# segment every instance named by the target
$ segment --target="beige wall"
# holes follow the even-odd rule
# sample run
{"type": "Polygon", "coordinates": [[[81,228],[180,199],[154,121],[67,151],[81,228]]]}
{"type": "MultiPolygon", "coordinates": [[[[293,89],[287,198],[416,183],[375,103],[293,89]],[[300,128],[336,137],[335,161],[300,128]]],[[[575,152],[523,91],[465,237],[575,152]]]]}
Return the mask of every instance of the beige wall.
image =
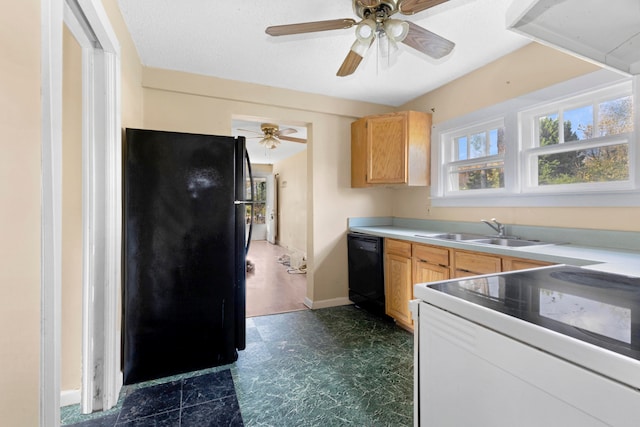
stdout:
{"type": "Polygon", "coordinates": [[[143,75],[144,97],[144,126],[153,129],[220,134],[230,134],[232,117],[250,116],[302,125],[309,124],[307,156],[307,252],[309,268],[307,297],[314,302],[347,297],[347,269],[346,240],[347,218],[354,216],[386,216],[391,214],[390,191],[383,189],[350,189],[350,124],[356,117],[389,111],[389,107],[338,99],[178,72],[146,68],[143,75]]]}
{"type": "MultiPolygon", "coordinates": [[[[597,66],[535,43],[531,43],[523,48],[465,76],[408,103],[400,108],[422,111],[435,110],[432,121],[436,124],[509,99],[597,70],[597,66]]],[[[393,216],[408,218],[440,219],[455,221],[478,221],[482,218],[495,217],[508,224],[551,226],[599,229],[640,231],[639,208],[523,208],[503,207],[481,208],[437,208],[428,206],[429,188],[419,188],[395,191],[393,216]]]]}
{"type": "Polygon", "coordinates": [[[306,254],[307,248],[307,151],[305,150],[274,165],[273,173],[279,175],[278,182],[278,244],[291,250],[295,250],[306,254]]]}
{"type": "Polygon", "coordinates": [[[254,164],[252,163],[251,167],[252,169],[252,173],[259,173],[268,174],[273,173],[273,165],[269,164],[254,164]]]}
{"type": "Polygon", "coordinates": [[[0,158],[0,221],[2,233],[0,240],[0,417],[2,425],[21,426],[35,426],[38,422],[40,333],[40,195],[41,128],[40,121],[40,11],[39,2],[31,1],[17,4],[9,0],[1,0],[0,29],[0,114],[0,144],[2,151],[0,158]]]}

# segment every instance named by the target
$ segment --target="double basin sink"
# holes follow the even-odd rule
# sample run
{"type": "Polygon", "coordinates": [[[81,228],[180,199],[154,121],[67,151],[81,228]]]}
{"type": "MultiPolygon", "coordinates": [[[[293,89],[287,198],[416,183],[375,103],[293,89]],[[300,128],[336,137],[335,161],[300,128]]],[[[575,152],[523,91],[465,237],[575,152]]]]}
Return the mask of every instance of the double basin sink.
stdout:
{"type": "Polygon", "coordinates": [[[499,246],[514,247],[522,247],[540,245],[550,245],[551,243],[534,240],[529,240],[511,237],[490,237],[477,234],[463,233],[443,233],[445,234],[425,235],[416,234],[416,237],[423,237],[453,241],[499,246]]]}

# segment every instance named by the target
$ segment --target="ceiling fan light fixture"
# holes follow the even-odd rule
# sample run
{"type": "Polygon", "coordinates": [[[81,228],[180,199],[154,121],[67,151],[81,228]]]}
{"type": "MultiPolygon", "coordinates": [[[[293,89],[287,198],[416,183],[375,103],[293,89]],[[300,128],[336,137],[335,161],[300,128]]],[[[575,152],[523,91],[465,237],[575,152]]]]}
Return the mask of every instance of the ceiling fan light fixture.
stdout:
{"type": "Polygon", "coordinates": [[[260,144],[265,146],[267,148],[271,149],[275,149],[280,143],[280,141],[276,138],[273,136],[269,135],[259,141],[260,144]]]}
{"type": "Polygon", "coordinates": [[[370,44],[376,33],[377,25],[375,21],[371,19],[365,19],[358,24],[356,28],[356,36],[359,42],[370,44]]]}
{"type": "Polygon", "coordinates": [[[409,24],[405,21],[394,19],[387,19],[383,24],[384,32],[388,38],[392,41],[396,43],[402,42],[407,36],[409,32],[409,24]]]}

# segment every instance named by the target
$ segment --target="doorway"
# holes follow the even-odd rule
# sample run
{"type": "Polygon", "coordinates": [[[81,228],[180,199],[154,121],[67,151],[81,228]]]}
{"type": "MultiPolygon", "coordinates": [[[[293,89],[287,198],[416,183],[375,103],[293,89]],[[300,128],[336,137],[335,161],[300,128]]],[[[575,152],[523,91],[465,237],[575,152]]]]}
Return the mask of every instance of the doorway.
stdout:
{"type": "Polygon", "coordinates": [[[263,123],[274,123],[274,119],[246,118],[232,120],[233,136],[245,136],[254,178],[254,197],[258,202],[254,210],[252,238],[247,258],[251,263],[247,276],[247,317],[251,317],[306,309],[304,302],[307,290],[306,271],[306,259],[307,185],[307,171],[306,126],[277,123],[278,129],[286,131],[286,136],[296,141],[281,140],[275,148],[267,148],[259,142],[263,138],[261,127],[263,123]]]}

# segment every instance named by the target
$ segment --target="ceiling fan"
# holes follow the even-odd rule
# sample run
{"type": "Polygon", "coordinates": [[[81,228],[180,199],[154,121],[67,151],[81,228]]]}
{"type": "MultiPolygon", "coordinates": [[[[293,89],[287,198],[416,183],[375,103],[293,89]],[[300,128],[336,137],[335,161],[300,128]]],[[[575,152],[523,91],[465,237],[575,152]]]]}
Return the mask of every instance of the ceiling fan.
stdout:
{"type": "MultiPolygon", "coordinates": [[[[286,136],[297,132],[298,131],[292,128],[280,129],[277,124],[267,123],[262,123],[261,125],[262,135],[248,138],[262,138],[259,142],[260,144],[265,146],[265,148],[274,149],[280,144],[281,140],[283,140],[300,143],[306,143],[306,139],[286,136]]],[[[241,131],[259,134],[261,133],[252,130],[244,129],[237,129],[241,131]]]]}
{"type": "Polygon", "coordinates": [[[337,73],[340,77],[350,75],[357,69],[365,54],[376,38],[380,41],[385,38],[392,47],[401,42],[425,54],[436,59],[442,58],[451,52],[456,44],[411,22],[390,18],[398,12],[404,15],[411,15],[441,4],[449,0],[353,0],[353,11],[360,19],[359,23],[350,18],[274,26],[266,27],[266,33],[272,36],[278,36],[348,28],[356,26],[356,39],[337,73]]]}

